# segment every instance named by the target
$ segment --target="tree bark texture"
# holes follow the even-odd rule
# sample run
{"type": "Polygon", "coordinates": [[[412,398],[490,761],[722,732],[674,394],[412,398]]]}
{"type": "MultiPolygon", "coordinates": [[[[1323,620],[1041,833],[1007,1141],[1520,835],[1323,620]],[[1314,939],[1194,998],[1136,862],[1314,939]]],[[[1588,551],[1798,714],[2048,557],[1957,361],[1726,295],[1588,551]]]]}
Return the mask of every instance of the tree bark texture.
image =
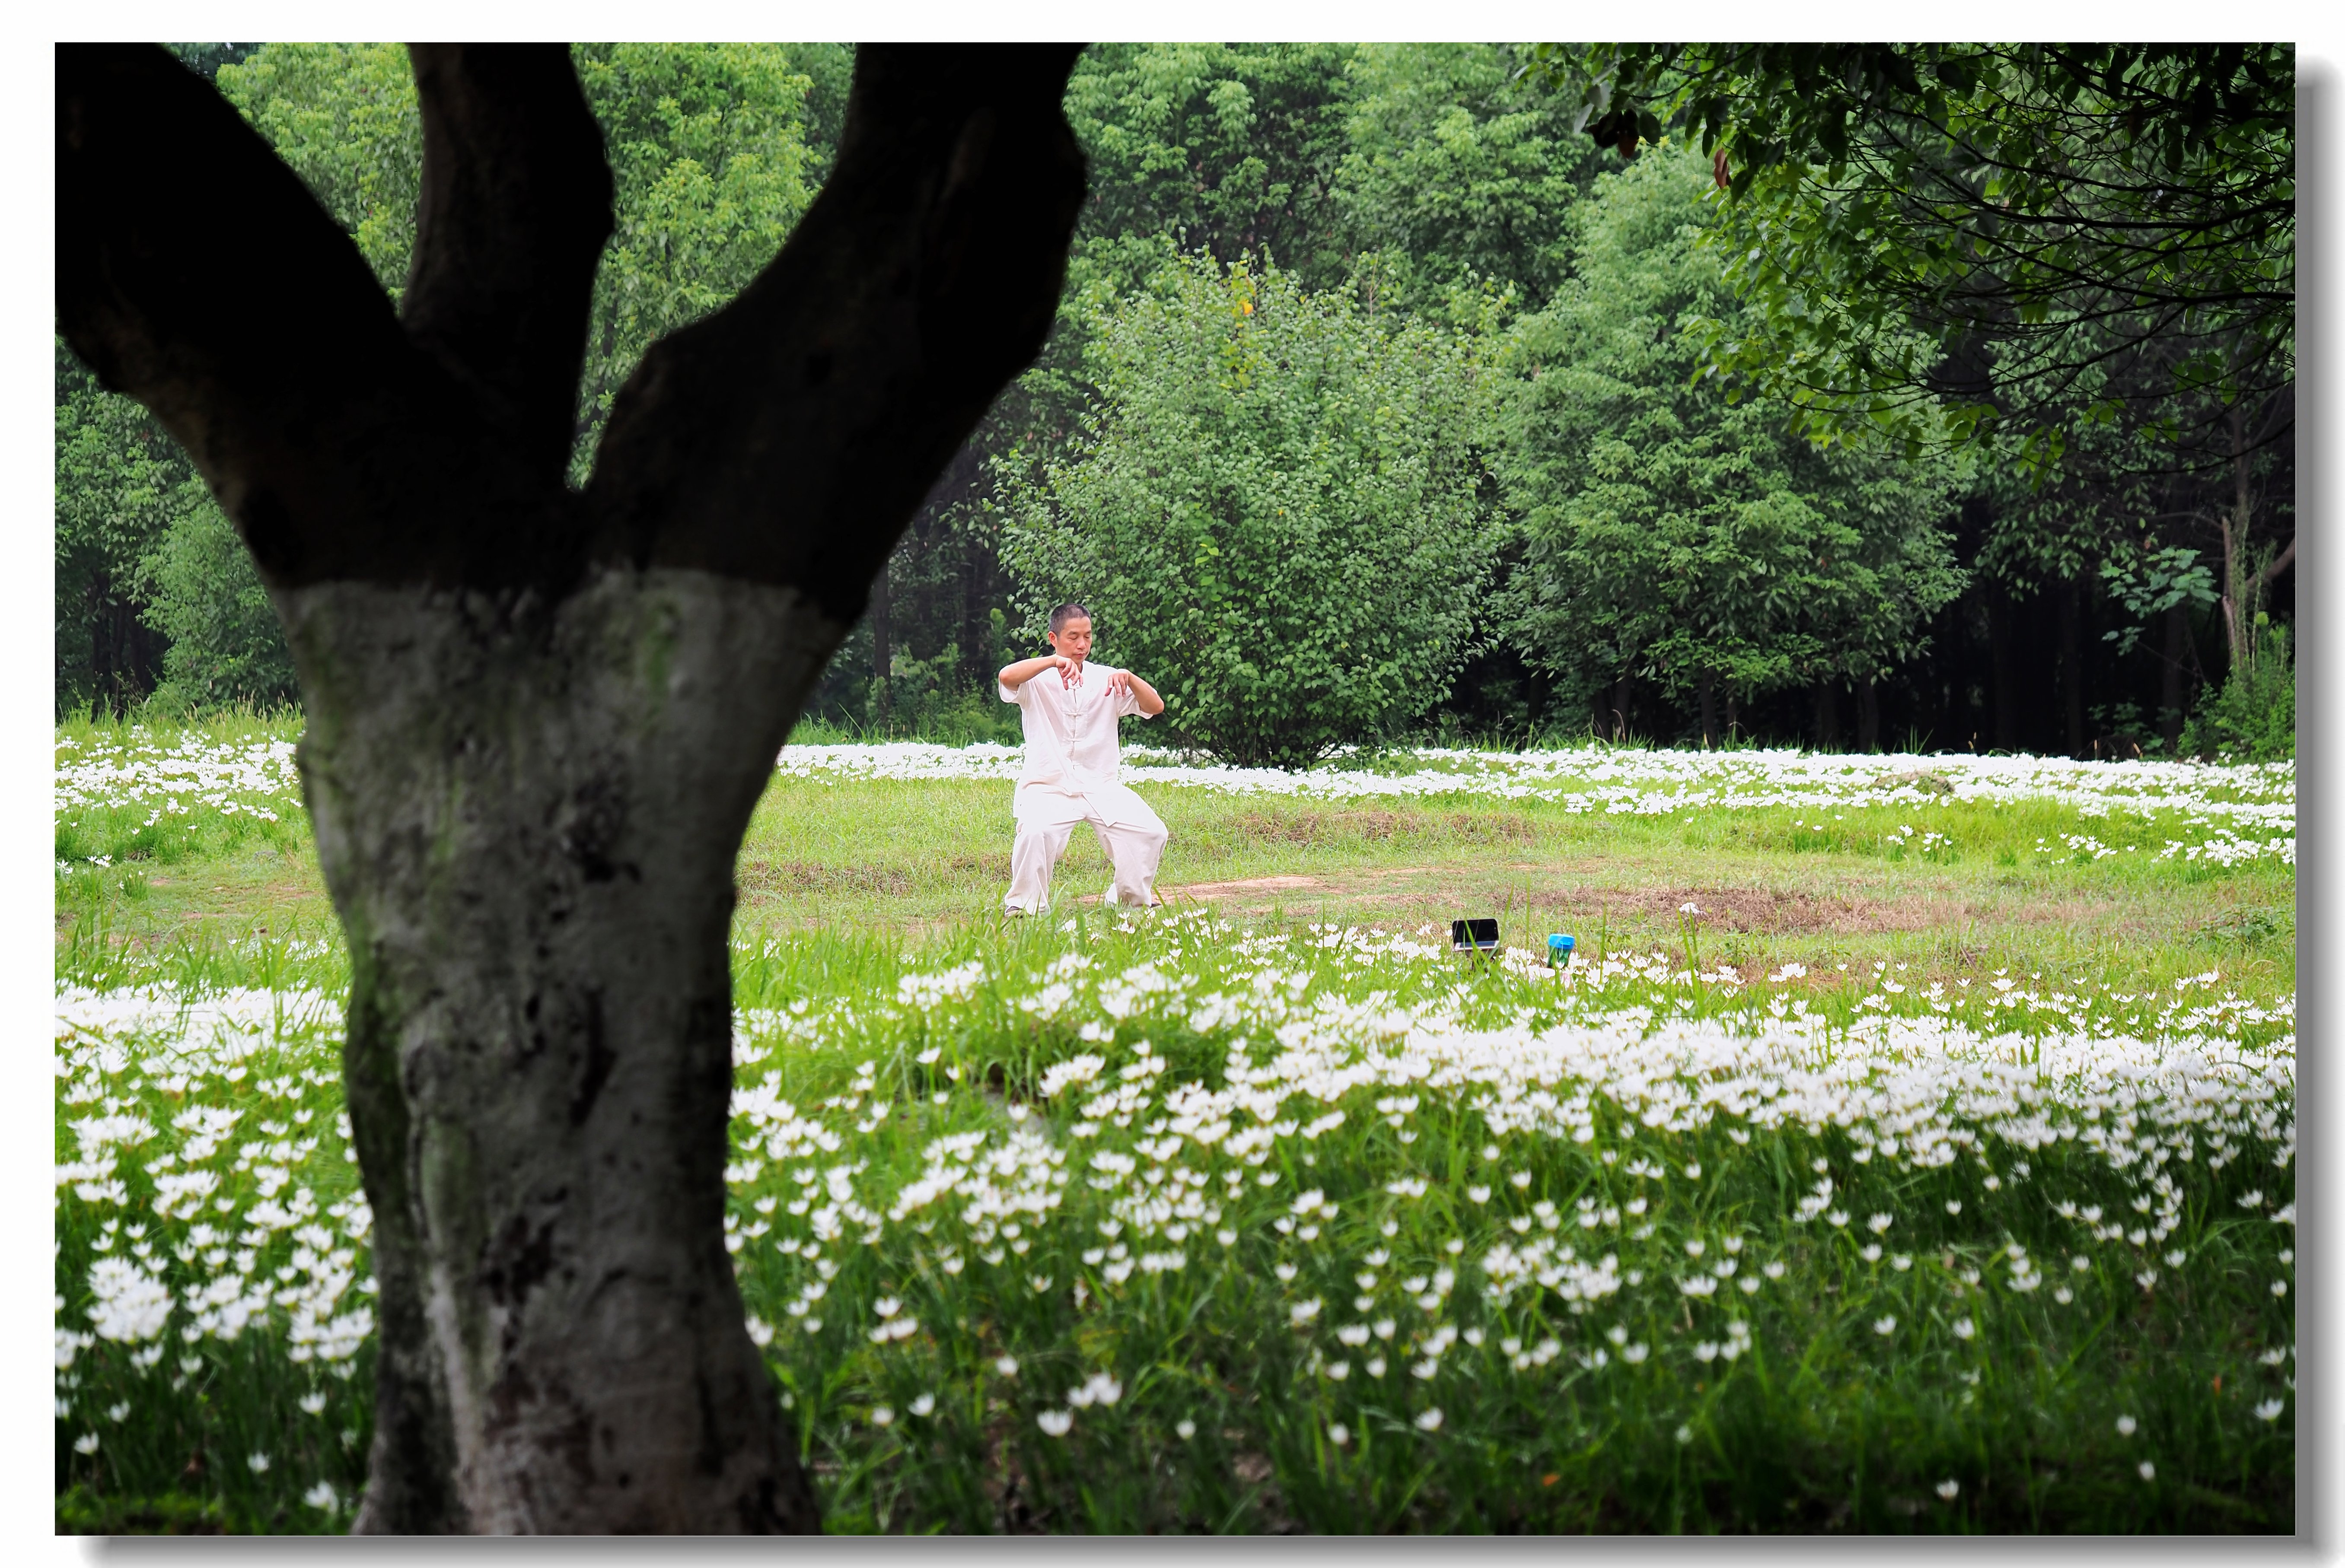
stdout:
{"type": "Polygon", "coordinates": [[[352,955],[347,1091],[374,1229],[380,1311],[376,1436],[360,1530],[391,1532],[756,1532],[817,1528],[815,1503],[745,1318],[721,1229],[731,1075],[728,935],[738,842],[792,721],[936,473],[1050,328],[1082,186],[1081,157],[1060,109],[1072,47],[862,49],[836,171],[778,257],[730,306],[654,346],[618,399],[587,491],[562,482],[594,272],[612,217],[601,139],[562,46],[412,46],[426,144],[417,251],[401,319],[311,197],[211,88],[151,47],[58,50],[59,325],[108,386],[144,401],[188,450],[252,551],[289,638],[310,722],[299,756],[323,871],[352,955]]]}
{"type": "Polygon", "coordinates": [[[2224,584],[2222,604],[2227,631],[2231,671],[2242,673],[2251,668],[2255,651],[2251,626],[2253,592],[2241,582],[2252,517],[2249,462],[2243,407],[2234,405],[2229,413],[2234,484],[2233,506],[2224,520],[2221,533],[2224,559],[2224,584]]]}

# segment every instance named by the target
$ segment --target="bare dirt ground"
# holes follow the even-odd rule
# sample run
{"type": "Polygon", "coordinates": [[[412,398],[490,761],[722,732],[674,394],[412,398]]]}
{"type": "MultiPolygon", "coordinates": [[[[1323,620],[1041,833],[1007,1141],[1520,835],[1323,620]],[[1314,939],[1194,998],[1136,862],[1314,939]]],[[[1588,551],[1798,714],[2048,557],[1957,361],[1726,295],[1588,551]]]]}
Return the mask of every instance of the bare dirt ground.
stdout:
{"type": "Polygon", "coordinates": [[[1292,875],[1204,883],[1161,882],[1159,890],[1171,901],[1195,899],[1238,913],[1302,916],[1318,909],[1355,918],[1376,914],[1404,919],[1495,896],[1527,905],[1578,906],[1623,927],[1677,927],[1683,905],[1696,904],[1706,928],[1736,933],[1802,935],[1927,931],[1966,919],[2043,923],[2070,922],[2087,915],[2080,901],[1981,897],[1978,887],[1917,888],[1910,877],[1882,892],[1671,882],[1622,885],[1624,868],[1589,865],[1568,868],[1518,863],[1501,865],[1441,865],[1366,867],[1314,875],[1292,875]]]}

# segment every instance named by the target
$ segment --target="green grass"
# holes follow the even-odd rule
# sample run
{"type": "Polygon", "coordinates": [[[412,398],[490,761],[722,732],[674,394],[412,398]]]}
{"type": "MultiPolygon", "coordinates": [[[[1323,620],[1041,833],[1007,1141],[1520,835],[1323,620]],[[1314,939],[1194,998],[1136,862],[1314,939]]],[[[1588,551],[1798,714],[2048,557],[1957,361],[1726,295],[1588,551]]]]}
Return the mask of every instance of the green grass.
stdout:
{"type": "MultiPolygon", "coordinates": [[[[1690,900],[1718,915],[1714,952],[1739,966],[1916,961],[1934,976],[1977,976],[1994,961],[2101,980],[2171,979],[2223,960],[2276,993],[2294,990],[2293,869],[2267,861],[2234,869],[2154,859],[2166,839],[2185,835],[2181,811],[2089,821],[2055,803],[1873,808],[1816,835],[1792,824],[1827,814],[1791,807],[1692,814],[1686,820],[1566,814],[1540,804],[1482,800],[1334,804],[1158,787],[1148,794],[1173,835],[1159,886],[1177,903],[1202,886],[1201,901],[1239,915],[1420,926],[1469,911],[1498,913],[1508,936],[1561,929],[1631,946],[1679,940],[1678,906],[1690,900]],[[1897,827],[1918,819],[1953,845],[1931,855],[1887,844],[1897,827]],[[2060,835],[2088,831],[2128,850],[2096,863],[2065,850],[2060,835]],[[1309,885],[1231,886],[1304,878],[1309,885]]],[[[924,934],[993,916],[1007,883],[1010,828],[1006,785],[969,783],[822,783],[782,778],[760,804],[741,852],[742,924],[815,929],[844,922],[924,934]]],[[[1056,878],[1057,895],[1096,899],[1109,865],[1090,835],[1078,833],[1056,878]]]]}
{"type": "MultiPolygon", "coordinates": [[[[1158,786],[1148,793],[1175,833],[1165,885],[1208,890],[1143,923],[1067,902],[1052,919],[1005,925],[1006,784],[777,779],[745,845],[736,974],[741,1039],[728,1216],[745,1293],[834,1530],[2289,1531],[2294,1524],[2292,1203],[2293,870],[2154,858],[2188,813],[2091,815],[2048,801],[1614,816],[1460,796],[1338,804],[1158,786]],[[1414,934],[1451,913],[1500,912],[1510,944],[1571,928],[1587,959],[1568,982],[1521,959],[1464,966],[1414,934]],[[2190,1077],[2185,1049],[2238,1063],[2228,1077],[2190,1077]],[[2144,848],[2079,859],[2061,834],[2144,848]],[[1909,821],[1944,845],[1888,842],[1909,821]]],[[[341,1137],[334,1023],[289,1016],[235,1059],[183,1022],[60,1040],[59,1164],[115,1155],[58,1187],[60,1328],[86,1332],[98,1259],[131,1256],[176,1294],[259,1281],[326,1317],[365,1307],[365,1222],[341,1137]],[[156,1157],[218,1176],[201,1217],[157,1213],[156,1157]],[[145,1122],[147,1133],[86,1157],[76,1127],[101,1117],[145,1122]],[[201,1107],[244,1113],[215,1149],[188,1148],[201,1107]]],[[[88,1337],[57,1379],[60,1529],[335,1529],[364,1478],[371,1351],[298,1344],[275,1300],[234,1336],[177,1306],[160,1339],[88,1337]]],[[[58,983],[113,995],[340,996],[348,967],[298,841],[262,875],[224,823],[195,823],[174,870],[133,894],[112,865],[60,874],[58,983]]],[[[1106,880],[1071,854],[1061,900],[1106,880]]]]}

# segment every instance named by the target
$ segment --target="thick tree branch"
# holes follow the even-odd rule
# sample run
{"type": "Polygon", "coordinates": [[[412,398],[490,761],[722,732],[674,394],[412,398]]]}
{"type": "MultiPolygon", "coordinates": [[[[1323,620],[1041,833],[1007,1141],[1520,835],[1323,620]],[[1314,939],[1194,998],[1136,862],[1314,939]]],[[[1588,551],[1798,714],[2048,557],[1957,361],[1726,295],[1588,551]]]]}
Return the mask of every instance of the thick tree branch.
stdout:
{"type": "Polygon", "coordinates": [[[526,463],[558,483],[567,467],[595,269],[613,227],[613,182],[597,127],[563,45],[410,45],[424,136],[414,260],[401,310],[409,337],[480,396],[486,417],[510,432],[526,463]]]}
{"type": "Polygon", "coordinates": [[[802,588],[840,621],[860,612],[872,574],[943,466],[1001,387],[1038,352],[1053,319],[1084,180],[1081,154],[1059,106],[1076,46],[863,46],[836,170],[779,256],[730,307],[655,345],[616,401],[589,494],[598,523],[595,554],[802,588]]]}
{"type": "Polygon", "coordinates": [[[476,413],[474,401],[437,361],[411,346],[356,248],[258,135],[206,84],[153,46],[61,46],[58,49],[57,286],[60,330],[108,386],[147,404],[187,450],[241,531],[267,581],[279,589],[332,579],[492,584],[574,577],[579,538],[576,506],[531,470],[476,413]]]}

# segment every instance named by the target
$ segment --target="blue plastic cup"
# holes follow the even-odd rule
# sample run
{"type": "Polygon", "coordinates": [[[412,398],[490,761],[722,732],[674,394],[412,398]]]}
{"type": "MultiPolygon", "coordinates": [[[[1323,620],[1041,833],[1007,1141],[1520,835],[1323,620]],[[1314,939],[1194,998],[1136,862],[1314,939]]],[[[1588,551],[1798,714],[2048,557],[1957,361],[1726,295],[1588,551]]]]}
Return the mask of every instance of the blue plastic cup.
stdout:
{"type": "Polygon", "coordinates": [[[1551,966],[1559,967],[1568,966],[1571,962],[1576,946],[1576,939],[1571,934],[1549,934],[1548,940],[1548,954],[1551,966]]]}

